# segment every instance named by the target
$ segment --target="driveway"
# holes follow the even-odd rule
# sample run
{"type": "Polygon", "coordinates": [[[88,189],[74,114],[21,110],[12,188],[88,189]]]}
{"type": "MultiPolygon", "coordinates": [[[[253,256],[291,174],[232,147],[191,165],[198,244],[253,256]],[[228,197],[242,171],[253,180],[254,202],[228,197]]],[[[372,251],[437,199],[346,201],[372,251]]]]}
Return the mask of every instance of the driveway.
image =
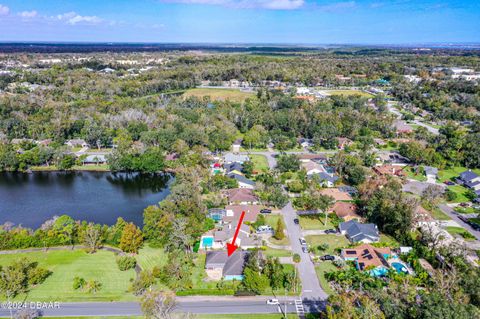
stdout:
{"type": "Polygon", "coordinates": [[[293,253],[297,253],[301,256],[301,260],[297,267],[299,272],[300,277],[302,284],[302,298],[304,303],[310,303],[317,304],[320,309],[322,304],[323,305],[328,296],[321,287],[315,271],[314,264],[312,263],[308,254],[303,252],[299,240],[302,235],[301,227],[292,221],[298,216],[290,201],[282,210],[282,212],[291,243],[293,253]]]}

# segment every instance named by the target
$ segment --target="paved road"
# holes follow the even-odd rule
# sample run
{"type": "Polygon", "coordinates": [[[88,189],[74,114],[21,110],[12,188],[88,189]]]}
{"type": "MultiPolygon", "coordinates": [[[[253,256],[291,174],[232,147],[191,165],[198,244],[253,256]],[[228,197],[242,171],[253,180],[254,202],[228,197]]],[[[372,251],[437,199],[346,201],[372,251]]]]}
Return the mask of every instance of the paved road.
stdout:
{"type": "Polygon", "coordinates": [[[439,129],[436,128],[425,123],[420,121],[421,120],[416,119],[412,121],[415,124],[424,127],[431,133],[435,135],[439,135],[439,129]]]}
{"type": "Polygon", "coordinates": [[[474,229],[469,225],[460,219],[457,214],[455,214],[454,210],[450,207],[449,206],[444,204],[439,204],[439,208],[456,222],[464,228],[468,230],[471,234],[475,236],[477,240],[480,240],[480,231],[478,231],[474,229]]]}
{"type": "Polygon", "coordinates": [[[301,260],[297,267],[302,284],[302,299],[305,303],[310,302],[318,305],[323,304],[328,297],[320,285],[315,270],[314,265],[311,261],[308,254],[303,252],[299,240],[302,236],[301,227],[292,221],[298,216],[290,201],[282,210],[286,226],[290,239],[293,252],[298,254],[301,256],[301,260]]]}
{"type": "MultiPolygon", "coordinates": [[[[436,128],[420,121],[419,118],[418,118],[411,121],[415,124],[424,127],[431,133],[435,135],[439,135],[439,130],[436,128]]],[[[395,115],[396,115],[397,119],[401,119],[402,118],[402,114],[396,108],[394,103],[390,102],[388,102],[387,105],[388,111],[395,115]]]]}
{"type": "MultiPolygon", "coordinates": [[[[245,298],[241,297],[216,297],[207,299],[203,297],[177,298],[177,306],[175,311],[202,314],[247,314],[280,313],[286,309],[287,313],[295,313],[294,297],[287,297],[287,299],[280,297],[281,309],[275,305],[267,305],[266,300],[273,297],[249,297],[245,298]]],[[[77,303],[59,303],[58,307],[50,308],[43,307],[37,308],[35,304],[26,303],[28,308],[32,307],[39,310],[43,316],[59,317],[78,316],[134,316],[143,315],[139,303],[135,302],[79,302],[77,303]]],[[[305,303],[305,311],[317,312],[319,308],[317,304],[305,303]]],[[[0,317],[10,317],[10,310],[2,306],[0,309],[0,317]]]]}

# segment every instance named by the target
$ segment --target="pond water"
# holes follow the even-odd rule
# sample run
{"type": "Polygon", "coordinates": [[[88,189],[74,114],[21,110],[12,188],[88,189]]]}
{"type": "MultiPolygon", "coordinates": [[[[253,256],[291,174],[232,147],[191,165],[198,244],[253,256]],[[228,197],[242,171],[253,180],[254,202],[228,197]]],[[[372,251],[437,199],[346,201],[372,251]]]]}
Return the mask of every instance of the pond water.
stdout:
{"type": "Polygon", "coordinates": [[[108,225],[114,224],[118,216],[142,226],[143,216],[143,209],[150,205],[160,203],[169,193],[169,186],[173,179],[168,175],[144,175],[136,173],[80,172],[49,172],[15,173],[0,173],[0,224],[8,222],[29,227],[37,228],[46,220],[56,215],[68,214],[77,220],[85,220],[108,225]]]}

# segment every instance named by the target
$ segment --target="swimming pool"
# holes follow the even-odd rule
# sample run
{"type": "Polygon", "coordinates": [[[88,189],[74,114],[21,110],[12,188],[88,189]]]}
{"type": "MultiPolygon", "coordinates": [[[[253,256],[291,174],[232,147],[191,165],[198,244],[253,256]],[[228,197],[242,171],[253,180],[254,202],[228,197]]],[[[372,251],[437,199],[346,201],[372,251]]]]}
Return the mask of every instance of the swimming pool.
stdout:
{"type": "Polygon", "coordinates": [[[392,262],[392,267],[394,267],[396,269],[397,273],[403,273],[408,274],[408,270],[404,264],[397,262],[392,262]]]}
{"type": "Polygon", "coordinates": [[[212,247],[213,245],[213,237],[203,237],[202,240],[202,246],[203,248],[212,247]]]}

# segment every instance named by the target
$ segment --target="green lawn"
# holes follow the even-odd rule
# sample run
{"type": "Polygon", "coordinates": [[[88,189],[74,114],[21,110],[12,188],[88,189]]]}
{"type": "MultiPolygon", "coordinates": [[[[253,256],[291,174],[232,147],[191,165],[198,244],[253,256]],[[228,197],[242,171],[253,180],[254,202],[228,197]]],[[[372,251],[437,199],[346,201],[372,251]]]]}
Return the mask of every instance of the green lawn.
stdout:
{"type": "Polygon", "coordinates": [[[470,233],[468,231],[461,227],[457,227],[449,226],[450,227],[445,227],[445,230],[455,237],[460,237],[467,241],[471,241],[475,240],[475,237],[470,233]]]}
{"type": "Polygon", "coordinates": [[[457,195],[455,200],[451,201],[452,202],[454,203],[469,202],[470,200],[467,196],[469,189],[460,185],[454,185],[452,186],[448,186],[448,190],[449,189],[455,193],[457,195]]]}
{"type": "Polygon", "coordinates": [[[327,250],[321,252],[321,254],[331,254],[335,253],[335,249],[342,248],[349,246],[350,242],[344,236],[340,235],[312,235],[305,238],[307,242],[311,247],[316,249],[319,245],[326,243],[328,246],[327,250]]]}
{"type": "Polygon", "coordinates": [[[461,214],[471,214],[480,213],[480,210],[478,210],[472,207],[461,207],[459,206],[454,208],[455,211],[461,214]]]}
{"type": "Polygon", "coordinates": [[[27,296],[21,295],[16,299],[20,300],[26,297],[30,300],[39,301],[52,301],[52,300],[64,302],[73,301],[120,301],[135,300],[135,296],[127,291],[130,285],[130,279],[134,278],[135,274],[134,270],[129,270],[122,273],[117,267],[114,254],[112,252],[100,251],[94,254],[88,254],[81,250],[75,250],[73,251],[62,251],[38,252],[7,255],[0,255],[0,265],[4,266],[9,264],[14,260],[22,257],[26,257],[30,260],[38,262],[40,267],[46,268],[53,272],[51,276],[47,278],[43,284],[31,289],[27,296]],[[74,276],[78,276],[88,280],[98,280],[102,285],[101,290],[95,294],[91,294],[73,289],[72,285],[74,276]]]}
{"type": "Polygon", "coordinates": [[[338,270],[336,266],[335,267],[331,261],[325,261],[315,266],[315,270],[320,283],[324,291],[330,295],[335,293],[328,283],[327,279],[325,277],[325,273],[334,271],[338,270]]]}
{"type": "MultiPolygon", "coordinates": [[[[107,164],[102,164],[98,165],[76,165],[71,168],[71,170],[78,171],[109,171],[109,165],[107,164]]],[[[58,170],[57,166],[53,165],[49,165],[51,166],[34,166],[29,168],[33,171],[56,171],[58,170]]]]}
{"type": "MultiPolygon", "coordinates": [[[[283,216],[279,214],[270,214],[266,216],[265,215],[266,220],[266,224],[270,226],[274,229],[276,229],[278,221],[281,217],[283,220],[283,216]]],[[[285,238],[281,240],[278,240],[272,237],[268,239],[270,242],[276,245],[288,245],[291,243],[290,242],[286,232],[285,234],[285,238]]],[[[284,226],[285,226],[284,220],[283,222],[284,226]]]]}
{"type": "Polygon", "coordinates": [[[380,234],[380,243],[388,245],[388,247],[400,247],[400,244],[392,237],[388,235],[384,234],[380,234]]]}
{"type": "Polygon", "coordinates": [[[415,172],[415,169],[411,167],[406,167],[408,168],[404,169],[404,172],[406,172],[408,178],[423,182],[427,180],[426,176],[424,174],[415,172]]]}
{"type": "Polygon", "coordinates": [[[451,220],[450,216],[449,216],[446,214],[441,210],[437,207],[432,211],[432,215],[434,219],[441,220],[451,220]]]}
{"type": "Polygon", "coordinates": [[[288,250],[279,249],[275,249],[268,247],[267,246],[265,250],[262,250],[262,252],[265,256],[278,257],[290,257],[292,256],[292,252],[288,250]]]}
{"type": "Polygon", "coordinates": [[[359,95],[363,97],[371,98],[374,96],[371,94],[363,91],[355,90],[320,90],[322,91],[329,95],[337,95],[350,96],[359,95]]]}
{"type": "Polygon", "coordinates": [[[268,162],[266,157],[262,155],[254,154],[250,154],[252,155],[249,155],[251,161],[252,161],[254,166],[254,170],[258,172],[268,172],[269,170],[268,162]]]}
{"type": "MultiPolygon", "coordinates": [[[[443,182],[447,180],[454,181],[460,174],[461,173],[467,170],[469,170],[465,167],[453,167],[451,168],[446,169],[442,170],[439,170],[439,172],[438,176],[439,180],[443,182]]],[[[473,171],[480,175],[480,169],[473,169],[473,171]]]]}
{"type": "Polygon", "coordinates": [[[155,266],[162,267],[166,264],[167,260],[167,255],[163,248],[151,248],[147,243],[139,252],[138,256],[136,258],[138,263],[143,270],[152,270],[155,266]]]}
{"type": "Polygon", "coordinates": [[[299,216],[300,225],[302,229],[307,230],[322,230],[335,228],[331,221],[332,214],[330,214],[327,221],[327,223],[325,226],[325,220],[318,215],[303,216],[299,216]]]}
{"type": "Polygon", "coordinates": [[[242,102],[248,98],[255,97],[255,93],[243,92],[237,89],[205,88],[193,88],[195,89],[190,89],[186,91],[183,95],[185,97],[193,97],[202,98],[208,96],[213,100],[230,100],[236,102],[242,102]]]}

